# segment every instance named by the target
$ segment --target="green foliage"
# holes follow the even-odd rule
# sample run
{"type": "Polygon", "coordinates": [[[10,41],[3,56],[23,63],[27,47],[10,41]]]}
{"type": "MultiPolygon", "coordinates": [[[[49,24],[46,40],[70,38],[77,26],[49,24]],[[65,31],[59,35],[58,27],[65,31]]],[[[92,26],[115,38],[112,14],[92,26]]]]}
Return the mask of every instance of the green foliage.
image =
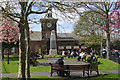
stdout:
{"type": "Polygon", "coordinates": [[[87,12],[85,13],[81,16],[80,17],[79,21],[77,22],[74,28],[74,33],[81,35],[90,35],[98,33],[96,34],[98,34],[101,29],[102,28],[98,27],[98,22],[99,24],[101,20],[99,20],[100,15],[93,12],[87,12]]]}
{"type": "Polygon", "coordinates": [[[120,50],[120,40],[119,39],[115,39],[112,43],[113,47],[113,49],[120,50]]]}
{"type": "Polygon", "coordinates": [[[104,40],[103,42],[103,36],[99,35],[92,35],[85,37],[85,41],[84,45],[87,47],[90,47],[95,48],[101,45],[101,41],[103,44],[104,40]]]}
{"type": "Polygon", "coordinates": [[[98,18],[102,16],[101,15],[94,12],[88,12],[84,13],[81,17],[80,15],[80,20],[79,20],[74,28],[74,33],[79,35],[82,36],[84,35],[85,41],[85,43],[84,43],[86,47],[93,47],[93,48],[97,46],[100,46],[103,41],[104,37],[103,36],[103,32],[101,28],[101,27],[98,26],[98,22],[99,23],[102,21],[98,18]]]}

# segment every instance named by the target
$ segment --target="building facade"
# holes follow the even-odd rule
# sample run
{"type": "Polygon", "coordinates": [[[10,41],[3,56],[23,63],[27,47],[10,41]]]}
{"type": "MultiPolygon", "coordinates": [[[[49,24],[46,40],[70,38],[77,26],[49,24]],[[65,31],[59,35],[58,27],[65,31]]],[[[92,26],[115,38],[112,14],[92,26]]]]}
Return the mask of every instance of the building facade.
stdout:
{"type": "MultiPolygon", "coordinates": [[[[81,45],[80,41],[83,41],[83,38],[78,36],[73,33],[57,33],[57,42],[56,40],[57,45],[57,49],[58,51],[62,50],[66,51],[67,50],[71,50],[76,49],[77,51],[80,47],[81,48],[82,43],[81,45]]],[[[31,41],[30,45],[32,45],[30,47],[32,52],[39,52],[39,50],[41,50],[43,46],[42,43],[43,45],[42,36],[42,32],[40,32],[34,31],[31,35],[31,41]]],[[[46,45],[49,45],[50,44],[48,40],[46,43],[46,45]]],[[[46,49],[49,49],[47,51],[50,49],[46,47],[46,49]]]]}

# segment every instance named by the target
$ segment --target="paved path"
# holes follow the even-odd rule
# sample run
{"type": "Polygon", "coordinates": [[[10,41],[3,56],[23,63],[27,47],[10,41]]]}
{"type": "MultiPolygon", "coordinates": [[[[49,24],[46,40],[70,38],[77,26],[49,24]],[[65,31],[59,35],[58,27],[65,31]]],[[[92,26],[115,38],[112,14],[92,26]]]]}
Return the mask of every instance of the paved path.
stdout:
{"type": "MultiPolygon", "coordinates": [[[[31,73],[31,76],[50,76],[50,72],[33,72],[35,73],[31,73]]],[[[10,73],[8,74],[2,74],[2,77],[17,77],[17,73],[10,73]]],[[[120,71],[119,72],[117,71],[99,71],[100,74],[104,74],[113,73],[119,73],[120,71]]],[[[76,72],[72,72],[72,75],[78,75],[80,73],[81,75],[81,72],[77,72],[76,74],[76,72]]],[[[55,72],[54,77],[56,74],[55,72]]],[[[95,74],[95,73],[94,72],[94,74],[95,74]]]]}
{"type": "MultiPolygon", "coordinates": [[[[52,57],[51,59],[48,60],[50,61],[39,61],[37,65],[38,66],[49,66],[49,63],[55,63],[55,62],[58,58],[53,59],[52,57]]],[[[50,76],[50,72],[33,72],[35,73],[31,73],[31,76],[50,76]]],[[[65,62],[64,60],[65,64],[80,64],[83,62],[77,62],[77,60],[65,60],[65,62]]],[[[10,73],[8,74],[2,74],[2,77],[17,77],[17,73],[10,73]]],[[[99,73],[102,74],[115,73],[119,73],[120,71],[111,71],[105,70],[107,71],[101,71],[100,69],[99,73]]],[[[79,77],[80,73],[82,76],[82,72],[73,72],[70,74],[74,75],[78,75],[79,77]]],[[[55,72],[53,75],[53,77],[57,75],[55,72]]],[[[93,74],[96,74],[94,71],[93,74]]]]}

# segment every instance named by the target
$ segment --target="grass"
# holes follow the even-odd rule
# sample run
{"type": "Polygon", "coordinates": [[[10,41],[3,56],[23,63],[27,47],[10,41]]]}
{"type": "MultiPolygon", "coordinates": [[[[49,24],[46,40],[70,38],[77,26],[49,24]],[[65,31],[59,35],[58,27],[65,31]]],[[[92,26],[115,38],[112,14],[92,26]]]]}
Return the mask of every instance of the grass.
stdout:
{"type": "MultiPolygon", "coordinates": [[[[7,61],[2,61],[2,73],[17,73],[18,72],[19,62],[17,61],[10,61],[10,64],[7,64],[7,61]]],[[[50,72],[50,66],[45,66],[43,67],[30,67],[30,72],[50,72]]]]}
{"type": "Polygon", "coordinates": [[[31,71],[29,72],[50,72],[51,69],[50,66],[44,66],[42,67],[30,67],[30,69],[31,71]]]}
{"type": "MultiPolygon", "coordinates": [[[[3,62],[2,60],[2,73],[17,73],[18,72],[19,62],[19,57],[17,56],[10,56],[10,57],[9,61],[10,59],[9,63],[11,64],[7,64],[7,57],[6,55],[3,62]]],[[[45,66],[43,67],[30,67],[30,72],[50,72],[50,66],[45,66]]],[[[48,59],[41,59],[38,61],[43,61],[48,59]]]]}
{"type": "MultiPolygon", "coordinates": [[[[19,57],[17,56],[10,56],[10,64],[7,64],[7,58],[6,55],[4,61],[2,61],[2,73],[17,73],[18,71],[19,63],[18,59],[19,61],[19,57]]],[[[99,68],[98,66],[99,70],[118,70],[118,66],[120,66],[118,64],[109,60],[104,59],[100,59],[99,57],[99,62],[100,60],[101,64],[99,64],[99,68]]],[[[43,67],[30,67],[30,69],[31,71],[29,72],[50,72],[50,66],[45,66],[43,67]]],[[[70,58],[68,59],[64,59],[67,60],[76,60],[76,58],[70,58]]],[[[37,61],[44,61],[45,60],[46,62],[47,59],[41,59],[37,61]]]]}
{"type": "MultiPolygon", "coordinates": [[[[97,77],[87,78],[77,78],[73,80],[120,80],[119,76],[120,74],[103,74],[97,77]]],[[[47,76],[31,76],[31,79],[29,80],[57,80],[59,79],[47,76]]],[[[11,77],[7,78],[9,77],[5,77],[1,79],[4,80],[17,80],[17,77],[11,77]]],[[[74,79],[69,79],[65,78],[67,79],[61,79],[64,80],[72,80],[74,79]]],[[[60,78],[59,80],[61,80],[60,78]]]]}
{"type": "Polygon", "coordinates": [[[98,69],[101,70],[118,70],[120,65],[112,61],[104,59],[99,58],[98,62],[99,60],[101,63],[100,65],[99,63],[98,69]]]}
{"type": "Polygon", "coordinates": [[[48,59],[37,59],[37,61],[48,61],[48,59]]]}
{"type": "Polygon", "coordinates": [[[77,60],[77,58],[67,58],[64,60],[77,60]]]}
{"type": "Polygon", "coordinates": [[[9,61],[10,64],[7,64],[7,61],[2,61],[2,73],[14,73],[18,72],[19,61],[9,61]]]}

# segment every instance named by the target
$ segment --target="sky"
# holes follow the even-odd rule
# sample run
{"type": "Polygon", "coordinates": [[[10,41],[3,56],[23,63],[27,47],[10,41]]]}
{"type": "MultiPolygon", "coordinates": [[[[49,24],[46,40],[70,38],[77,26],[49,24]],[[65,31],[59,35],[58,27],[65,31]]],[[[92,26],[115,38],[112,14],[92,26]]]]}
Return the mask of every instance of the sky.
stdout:
{"type": "MultiPolygon", "coordinates": [[[[57,33],[72,33],[74,30],[75,23],[79,20],[79,15],[75,14],[77,13],[74,13],[70,14],[72,13],[67,13],[66,17],[60,13],[60,12],[53,9],[52,10],[52,14],[53,18],[58,19],[57,24],[57,33]],[[75,18],[73,19],[66,18],[69,16],[73,16],[75,18]]],[[[41,33],[41,26],[40,19],[45,17],[45,14],[32,14],[29,16],[32,20],[33,18],[37,20],[35,21],[39,21],[39,24],[33,23],[35,24],[30,24],[29,26],[31,27],[30,30],[35,31],[40,31],[41,33]]]]}
{"type": "MultiPolygon", "coordinates": [[[[57,33],[69,33],[73,32],[74,28],[74,23],[66,23],[68,22],[64,23],[60,23],[60,25],[57,21],[57,33]]],[[[41,24],[32,24],[29,26],[35,26],[33,27],[29,30],[36,31],[40,31],[40,33],[42,29],[41,28],[41,24]]]]}

